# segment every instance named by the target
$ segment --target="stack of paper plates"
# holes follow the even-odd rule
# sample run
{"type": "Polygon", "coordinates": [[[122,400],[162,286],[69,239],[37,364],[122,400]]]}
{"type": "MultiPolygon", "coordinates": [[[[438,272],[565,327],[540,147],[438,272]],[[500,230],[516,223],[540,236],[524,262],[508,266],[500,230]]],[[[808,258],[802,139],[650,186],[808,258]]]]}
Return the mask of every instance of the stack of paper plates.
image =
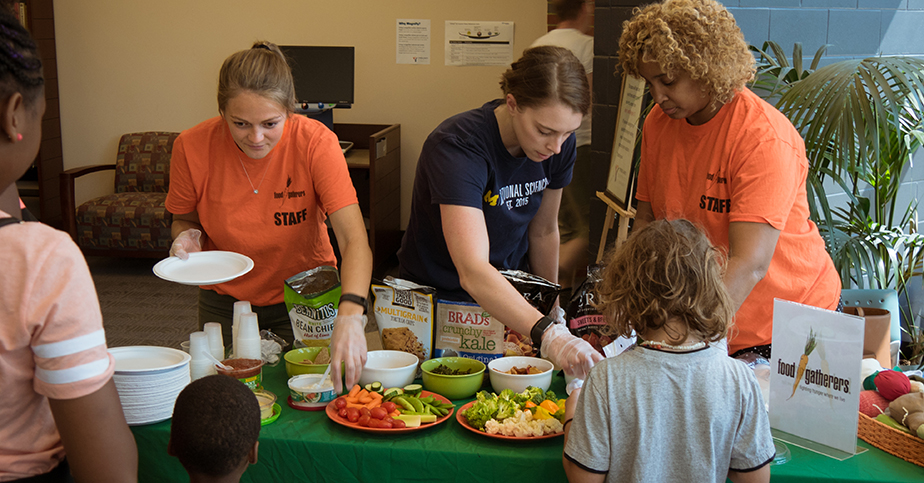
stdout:
{"type": "Polygon", "coordinates": [[[165,347],[147,346],[129,346],[108,349],[115,359],[115,372],[113,377],[128,425],[141,425],[163,421],[171,417],[175,400],[180,391],[190,382],[189,354],[179,350],[165,347]]]}

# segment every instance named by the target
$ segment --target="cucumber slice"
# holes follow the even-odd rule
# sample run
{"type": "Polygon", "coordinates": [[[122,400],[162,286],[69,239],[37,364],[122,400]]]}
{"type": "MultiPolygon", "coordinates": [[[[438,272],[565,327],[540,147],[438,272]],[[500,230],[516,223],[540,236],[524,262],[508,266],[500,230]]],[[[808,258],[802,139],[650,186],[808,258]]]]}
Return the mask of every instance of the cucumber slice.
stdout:
{"type": "Polygon", "coordinates": [[[369,383],[365,385],[364,388],[366,391],[371,392],[373,391],[372,387],[372,383],[369,383]]]}
{"type": "Polygon", "coordinates": [[[421,416],[414,415],[410,415],[402,414],[393,419],[398,419],[404,421],[407,428],[419,427],[421,424],[421,416]]]}
{"type": "Polygon", "coordinates": [[[380,382],[376,381],[376,382],[371,383],[371,392],[373,392],[382,393],[383,389],[382,385],[380,382]]]}
{"type": "Polygon", "coordinates": [[[417,384],[409,384],[403,388],[405,394],[409,394],[417,396],[421,393],[423,389],[421,385],[417,384]]]}
{"type": "Polygon", "coordinates": [[[399,388],[389,388],[383,392],[383,400],[388,401],[395,397],[403,394],[403,390],[399,388]]]}

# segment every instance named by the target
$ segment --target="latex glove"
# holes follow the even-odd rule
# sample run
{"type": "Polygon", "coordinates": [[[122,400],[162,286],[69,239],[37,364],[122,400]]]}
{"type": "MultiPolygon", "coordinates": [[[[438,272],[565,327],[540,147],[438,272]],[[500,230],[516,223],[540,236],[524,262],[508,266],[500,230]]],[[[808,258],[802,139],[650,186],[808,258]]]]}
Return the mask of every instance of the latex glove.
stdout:
{"type": "Polygon", "coordinates": [[[358,382],[367,357],[367,347],[364,329],[367,322],[366,316],[361,314],[351,315],[338,315],[334,322],[334,329],[332,334],[330,347],[331,353],[331,369],[330,373],[334,388],[335,394],[340,394],[344,389],[341,379],[345,377],[346,387],[351,387],[358,382]],[[341,372],[341,361],[344,365],[341,372]]]}
{"type": "Polygon", "coordinates": [[[557,324],[565,324],[565,312],[560,306],[556,305],[552,310],[548,316],[557,324]]]}
{"type": "Polygon", "coordinates": [[[189,229],[180,233],[174,240],[169,252],[170,256],[175,256],[183,260],[187,260],[189,256],[189,253],[202,251],[200,243],[201,231],[197,229],[189,229]]]}
{"type": "Polygon", "coordinates": [[[541,350],[542,354],[550,359],[561,367],[567,375],[584,380],[595,363],[602,360],[603,356],[586,341],[580,338],[573,336],[563,324],[553,324],[545,332],[542,337],[541,350]]]}
{"type": "Polygon", "coordinates": [[[583,387],[584,380],[579,378],[573,378],[566,386],[566,392],[570,397],[575,390],[579,391],[583,387]]]}

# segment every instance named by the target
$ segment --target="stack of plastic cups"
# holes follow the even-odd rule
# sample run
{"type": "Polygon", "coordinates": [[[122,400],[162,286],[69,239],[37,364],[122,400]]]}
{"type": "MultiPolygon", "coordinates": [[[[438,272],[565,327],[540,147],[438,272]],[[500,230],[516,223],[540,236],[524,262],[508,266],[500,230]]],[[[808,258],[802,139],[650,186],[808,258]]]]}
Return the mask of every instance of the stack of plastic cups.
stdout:
{"type": "Polygon", "coordinates": [[[204,331],[207,336],[210,352],[214,358],[220,361],[225,360],[225,352],[221,330],[221,324],[217,322],[204,323],[204,331]]]}
{"type": "Polygon", "coordinates": [[[251,305],[249,301],[236,301],[233,306],[232,339],[232,357],[239,357],[237,354],[236,344],[240,322],[241,315],[249,313],[253,313],[251,305]]]}
{"type": "Polygon", "coordinates": [[[190,376],[192,381],[208,375],[217,374],[217,371],[213,362],[207,357],[206,352],[210,351],[209,346],[208,337],[205,332],[195,332],[190,334],[190,354],[191,358],[190,365],[190,376]]]}
{"type": "Polygon", "coordinates": [[[241,315],[237,337],[234,343],[235,357],[243,359],[261,359],[261,345],[259,331],[258,318],[256,314],[251,313],[241,315]]]}

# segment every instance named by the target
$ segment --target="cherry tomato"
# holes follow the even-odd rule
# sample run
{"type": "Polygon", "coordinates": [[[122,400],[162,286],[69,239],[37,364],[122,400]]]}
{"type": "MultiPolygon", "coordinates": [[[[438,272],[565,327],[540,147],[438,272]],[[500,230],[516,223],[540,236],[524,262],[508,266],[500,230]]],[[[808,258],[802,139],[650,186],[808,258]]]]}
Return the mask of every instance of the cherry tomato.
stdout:
{"type": "Polygon", "coordinates": [[[337,397],[339,398],[335,399],[334,407],[338,409],[342,409],[346,407],[346,403],[347,404],[345,399],[341,397],[337,397]]]}
{"type": "Polygon", "coordinates": [[[347,412],[347,417],[348,421],[353,422],[357,422],[360,416],[360,412],[358,409],[354,408],[346,408],[347,412]]]}
{"type": "Polygon", "coordinates": [[[387,416],[382,420],[388,422],[394,425],[394,423],[396,420],[389,416],[387,416]]]}
{"type": "Polygon", "coordinates": [[[338,410],[338,415],[343,418],[347,418],[347,412],[346,408],[342,408],[338,410]]]}
{"type": "Polygon", "coordinates": [[[383,420],[382,419],[379,423],[379,427],[385,429],[389,429],[393,428],[393,424],[387,421],[383,420]]]}
{"type": "Polygon", "coordinates": [[[393,412],[397,407],[395,403],[390,401],[383,403],[381,407],[389,414],[393,412]]]}
{"type": "Polygon", "coordinates": [[[392,428],[397,429],[401,429],[406,427],[406,423],[404,421],[400,420],[393,420],[391,424],[392,424],[392,428]]]}
{"type": "Polygon", "coordinates": [[[363,407],[359,409],[360,413],[360,415],[370,415],[371,417],[371,411],[369,408],[363,407]]]}
{"type": "Polygon", "coordinates": [[[384,408],[380,407],[376,407],[371,410],[371,414],[370,414],[372,418],[381,420],[385,418],[388,414],[384,408]]]}
{"type": "Polygon", "coordinates": [[[361,417],[357,420],[357,424],[364,427],[369,426],[370,420],[371,422],[371,417],[368,415],[364,414],[360,416],[361,417]]]}

